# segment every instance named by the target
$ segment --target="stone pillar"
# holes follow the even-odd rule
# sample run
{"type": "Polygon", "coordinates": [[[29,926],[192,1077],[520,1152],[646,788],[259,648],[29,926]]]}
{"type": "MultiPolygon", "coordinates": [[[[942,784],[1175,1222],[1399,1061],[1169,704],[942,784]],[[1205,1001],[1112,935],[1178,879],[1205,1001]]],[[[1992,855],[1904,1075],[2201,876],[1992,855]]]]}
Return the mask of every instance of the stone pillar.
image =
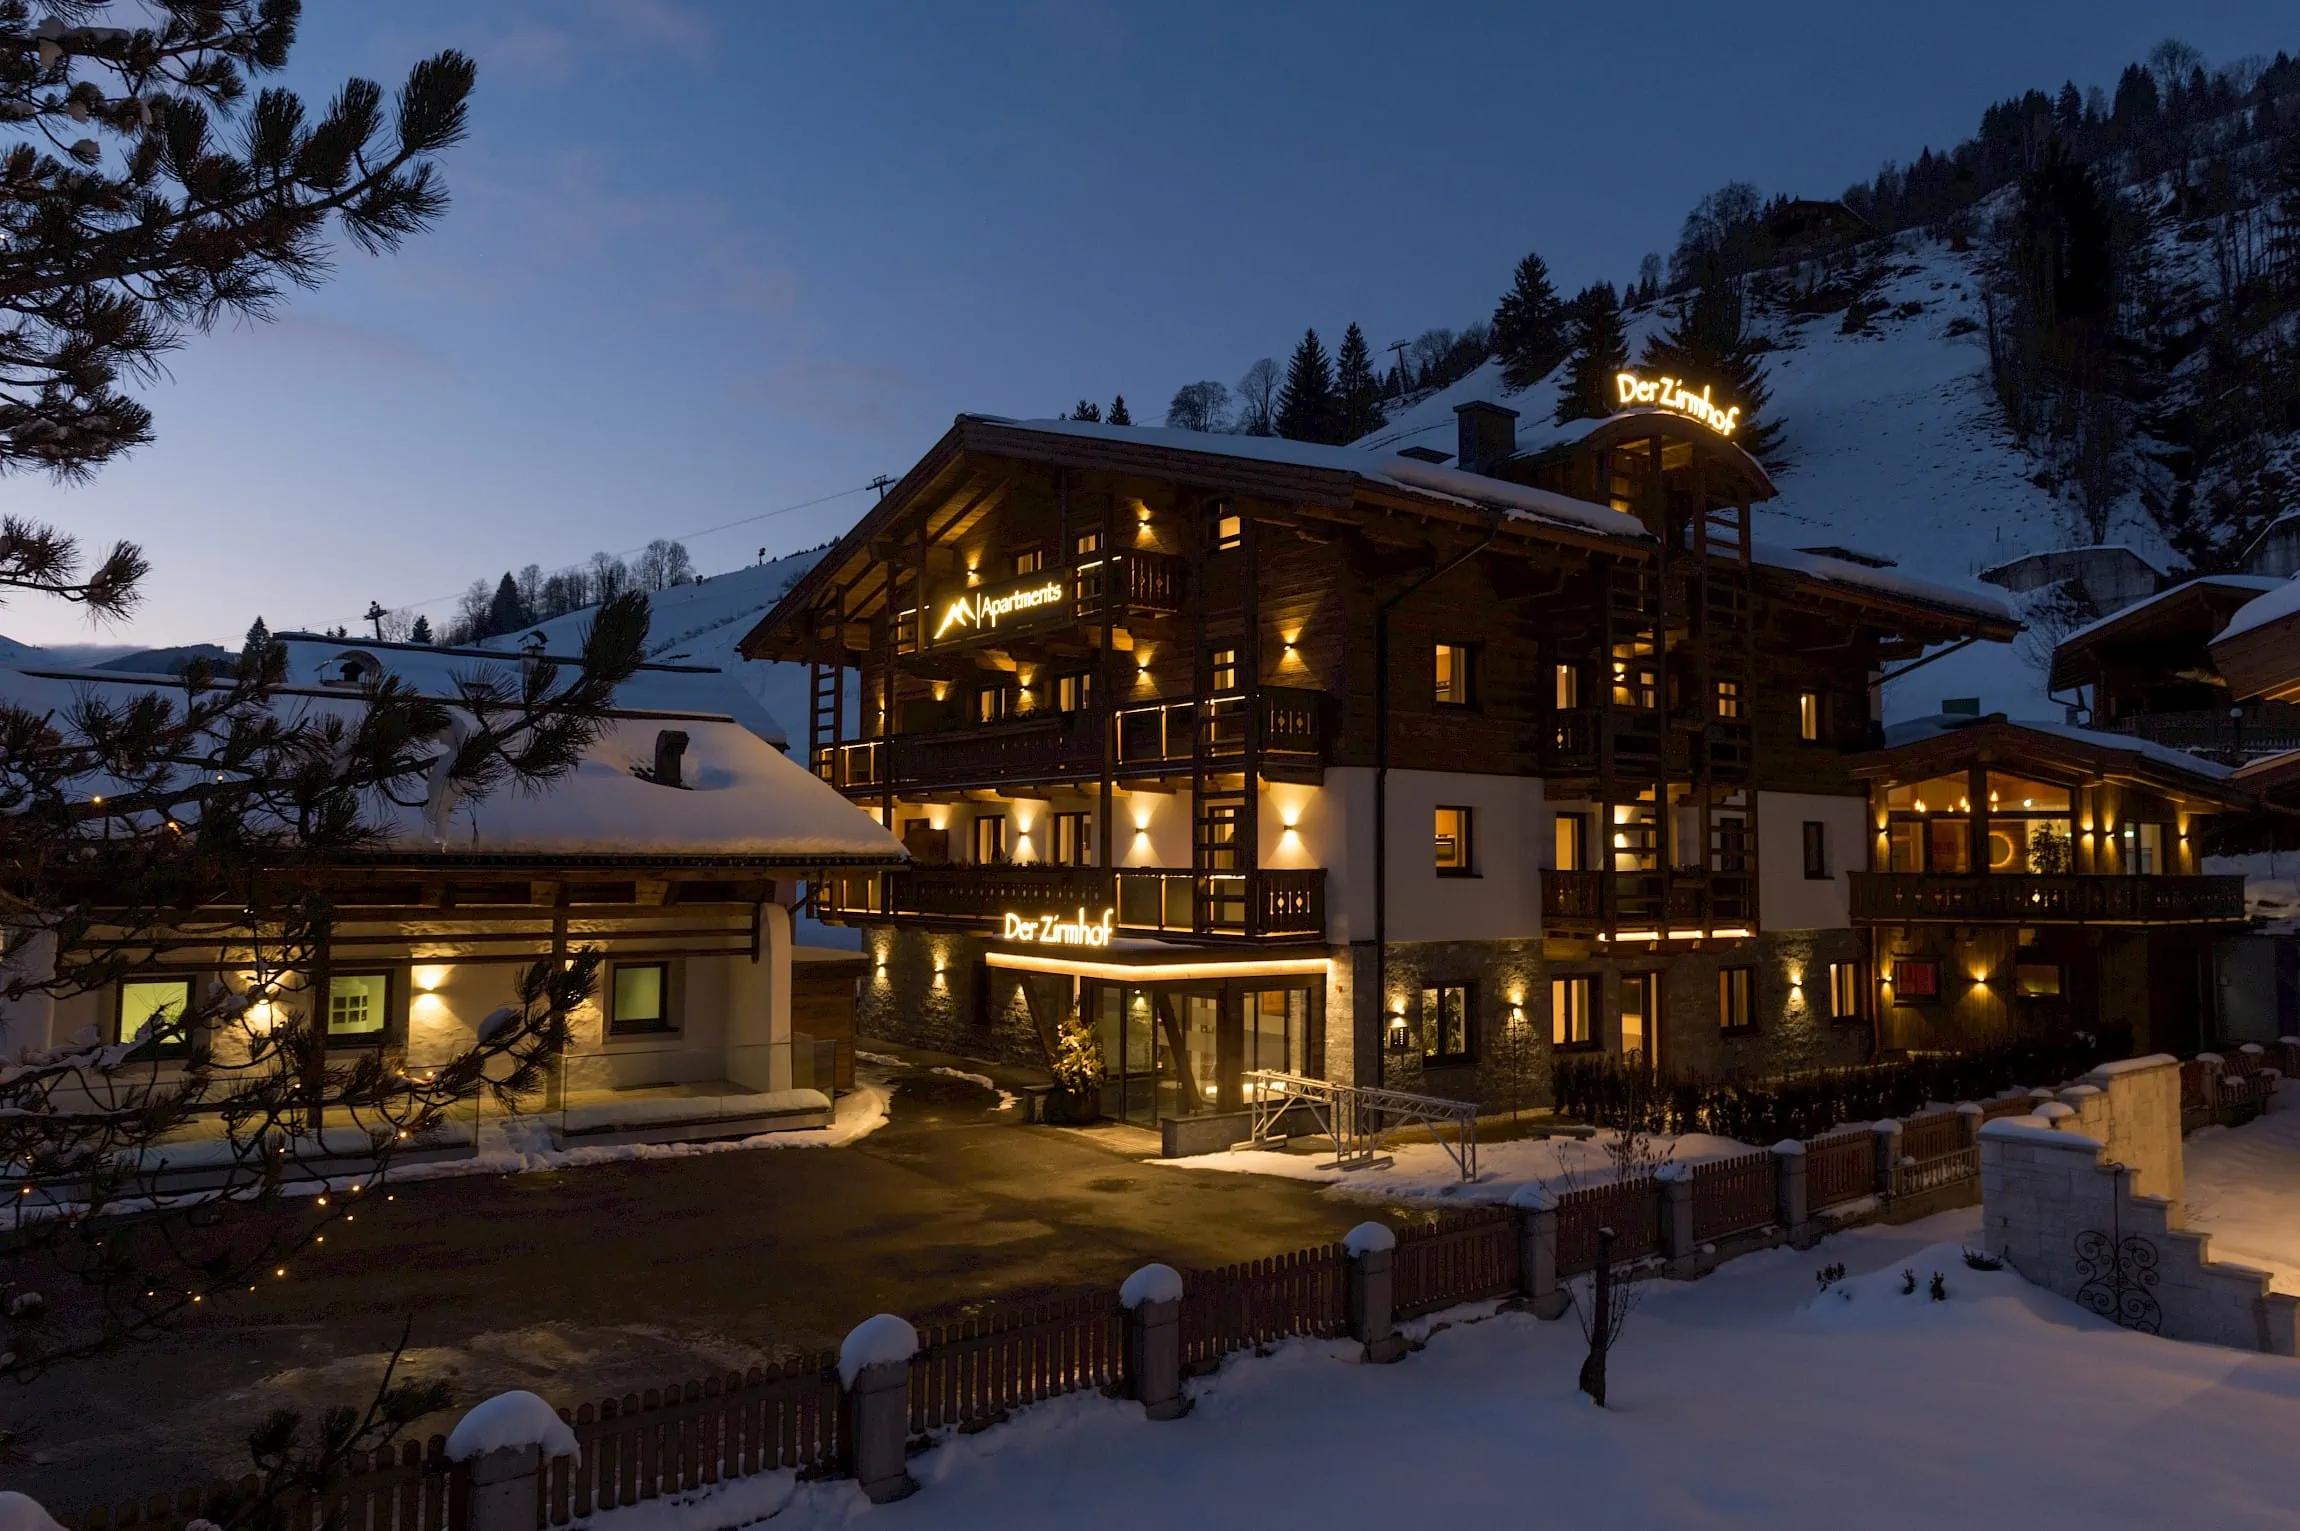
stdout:
{"type": "Polygon", "coordinates": [[[1407,1352],[1407,1342],[1393,1328],[1395,1235],[1385,1226],[1368,1221],[1352,1229],[1343,1240],[1348,1256],[1348,1313],[1352,1334],[1364,1344],[1366,1361],[1383,1364],[1399,1361],[1407,1352]]]}
{"type": "Polygon", "coordinates": [[[1151,1264],[1136,1271],[1121,1288],[1120,1301],[1126,1312],[1125,1382],[1127,1393],[1141,1403],[1147,1418],[1160,1421],[1180,1419],[1190,1411],[1193,1402],[1182,1393],[1180,1313],[1183,1286],[1180,1274],[1164,1264],[1151,1264]]]}
{"type": "Polygon", "coordinates": [[[1656,1170],[1655,1177],[1662,1198],[1661,1225],[1663,1252],[1667,1259],[1665,1274],[1674,1279],[1691,1279],[1697,1272],[1698,1249],[1695,1243],[1692,1169],[1690,1165],[1669,1163],[1656,1170]]]}
{"type": "Polygon", "coordinates": [[[1963,1146],[1970,1147],[1978,1146],[1979,1131],[1986,1119],[1984,1107],[1974,1101],[1959,1102],[1955,1109],[1960,1119],[1963,1146]]]}
{"type": "Polygon", "coordinates": [[[1796,1140],[1782,1140],[1771,1147],[1775,1158],[1777,1217],[1793,1247],[1807,1248],[1816,1240],[1817,1232],[1811,1225],[1809,1206],[1808,1174],[1805,1144],[1796,1140]]]}
{"type": "Polygon", "coordinates": [[[912,1358],[918,1349],[916,1330],[895,1315],[879,1314],[855,1327],[842,1344],[839,1365],[847,1427],[848,1459],[860,1487],[873,1504],[903,1499],[919,1487],[907,1471],[908,1383],[912,1358]]]}
{"type": "Polygon", "coordinates": [[[1555,1195],[1536,1183],[1515,1191],[1509,1200],[1516,1224],[1520,1265],[1520,1297],[1541,1320],[1561,1318],[1570,1306],[1570,1295],[1559,1282],[1557,1272],[1558,1201],[1555,1195]]]}
{"type": "Polygon", "coordinates": [[[542,1490],[542,1447],[534,1445],[498,1448],[470,1458],[463,1468],[468,1476],[467,1531],[533,1531],[538,1522],[542,1490]]]}
{"type": "Polygon", "coordinates": [[[1901,1153],[1902,1123],[1897,1119],[1888,1119],[1873,1124],[1875,1147],[1875,1194],[1888,1198],[1894,1190],[1901,1153]]]}

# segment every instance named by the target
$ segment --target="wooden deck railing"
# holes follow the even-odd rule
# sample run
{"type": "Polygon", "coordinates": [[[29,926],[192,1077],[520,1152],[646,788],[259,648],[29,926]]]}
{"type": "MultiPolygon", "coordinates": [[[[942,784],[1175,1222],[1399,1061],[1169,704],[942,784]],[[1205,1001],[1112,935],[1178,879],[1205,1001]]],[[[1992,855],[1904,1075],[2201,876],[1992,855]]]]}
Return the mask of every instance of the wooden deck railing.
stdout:
{"type": "Polygon", "coordinates": [[[1988,874],[1966,875],[1853,872],[1853,919],[1869,923],[2168,924],[2237,922],[2245,918],[2243,878],[2235,876],[2035,876],[1988,874]]]}

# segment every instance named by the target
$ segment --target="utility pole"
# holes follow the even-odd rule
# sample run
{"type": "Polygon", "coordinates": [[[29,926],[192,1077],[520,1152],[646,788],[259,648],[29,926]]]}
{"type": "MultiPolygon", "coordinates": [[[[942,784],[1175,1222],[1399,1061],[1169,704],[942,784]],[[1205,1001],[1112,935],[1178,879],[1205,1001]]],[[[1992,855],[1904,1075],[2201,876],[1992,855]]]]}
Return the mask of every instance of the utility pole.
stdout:
{"type": "Polygon", "coordinates": [[[1402,397],[1407,390],[1407,380],[1403,357],[1411,342],[1402,340],[1393,343],[1388,347],[1393,353],[1395,358],[1394,371],[1398,387],[1398,396],[1402,397]]]}
{"type": "Polygon", "coordinates": [[[893,479],[886,475],[882,474],[875,477],[866,487],[877,489],[879,499],[883,501],[886,489],[893,483],[893,479]]]}
{"type": "Polygon", "coordinates": [[[369,608],[363,615],[363,620],[368,620],[373,624],[375,637],[378,642],[383,641],[382,622],[387,613],[380,603],[371,599],[369,608]]]}

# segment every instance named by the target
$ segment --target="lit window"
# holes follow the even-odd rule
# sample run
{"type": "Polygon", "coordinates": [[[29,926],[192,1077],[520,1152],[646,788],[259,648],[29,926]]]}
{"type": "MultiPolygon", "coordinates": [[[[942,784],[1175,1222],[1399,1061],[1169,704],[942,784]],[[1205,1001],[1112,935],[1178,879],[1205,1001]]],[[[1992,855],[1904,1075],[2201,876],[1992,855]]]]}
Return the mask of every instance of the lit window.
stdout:
{"type": "Polygon", "coordinates": [[[1554,815],[1555,868],[1560,871],[1588,871],[1587,817],[1579,813],[1561,812],[1554,815]]]}
{"type": "Polygon", "coordinates": [[[330,975],[328,988],[327,1031],[330,1041],[380,1041],[389,1017],[390,980],[388,973],[339,973],[330,975]]]}
{"type": "Polygon", "coordinates": [[[1013,710],[1013,689],[1003,684],[992,684],[979,687],[975,694],[975,718],[978,723],[991,723],[1005,720],[1013,710]]]}
{"type": "Polygon", "coordinates": [[[668,964],[659,963],[618,963],[613,966],[608,1030],[611,1035],[667,1032],[671,1029],[668,1007],[668,964]]]}
{"type": "Polygon", "coordinates": [[[1938,998],[1939,993],[1939,964],[1931,959],[1898,959],[1893,963],[1892,978],[1895,999],[1901,1001],[1938,998]]]}
{"type": "Polygon", "coordinates": [[[1472,834],[1473,812],[1469,807],[1440,806],[1435,809],[1435,869],[1439,875],[1465,876],[1474,875],[1472,834]]]}
{"type": "Polygon", "coordinates": [[[2061,966],[2057,963],[2025,962],[2016,963],[2016,992],[2019,997],[2030,998],[2058,997],[2062,994],[2063,975],[2061,966]]]}
{"type": "Polygon", "coordinates": [[[1803,867],[1805,879],[1824,880],[1831,878],[1827,852],[1826,824],[1821,821],[1803,821],[1802,828],[1803,867]]]}
{"type": "Polygon", "coordinates": [[[1237,511],[1225,502],[1215,505],[1210,515],[1210,526],[1212,550],[1217,552],[1235,549],[1243,544],[1243,521],[1237,511]]]}
{"type": "Polygon", "coordinates": [[[1101,551],[1102,535],[1099,530],[1090,530],[1077,533],[1073,539],[1074,555],[1080,557],[1089,557],[1101,551]]]}
{"type": "Polygon", "coordinates": [[[1659,1018],[1659,987],[1662,976],[1657,972],[1623,974],[1621,989],[1619,1048],[1624,1059],[1650,1063],[1649,1051],[1657,1033],[1659,1018]]]}
{"type": "Polygon", "coordinates": [[[1437,705],[1467,707],[1474,702],[1474,651],[1468,646],[1449,643],[1435,644],[1434,675],[1434,699],[1437,705]]]}
{"type": "Polygon", "coordinates": [[[1046,551],[1042,547],[1025,550],[1014,555],[1014,573],[1018,576],[1026,575],[1040,571],[1045,565],[1046,551]]]}
{"type": "Polygon", "coordinates": [[[1236,648],[1223,648],[1210,651],[1209,659],[1211,690],[1218,693],[1236,690],[1238,685],[1238,656],[1236,648]]]}
{"type": "Polygon", "coordinates": [[[2157,823],[2128,822],[2121,829],[2125,873],[2136,875],[2160,875],[2164,870],[2164,825],[2157,823]]]}
{"type": "Polygon", "coordinates": [[[185,977],[132,979],[119,984],[116,1041],[127,1043],[154,1042],[161,1053],[188,1051],[189,1039],[182,1024],[192,1005],[192,979],[185,977]]]}
{"type": "Polygon", "coordinates": [[[1860,964],[1853,962],[1833,962],[1829,966],[1830,1015],[1833,1020],[1857,1019],[1861,1012],[1860,964]]]}
{"type": "Polygon", "coordinates": [[[1007,842],[1007,817],[1002,814],[983,814],[973,820],[974,850],[975,863],[987,865],[1005,861],[1008,857],[1007,842]]]}
{"type": "Polygon", "coordinates": [[[1053,860],[1058,864],[1072,866],[1086,866],[1094,861],[1092,825],[1093,817],[1089,811],[1061,812],[1053,816],[1053,860]]]}
{"type": "Polygon", "coordinates": [[[1800,692],[1797,697],[1800,739],[1809,742],[1818,741],[1821,733],[1820,722],[1821,698],[1816,692],[1800,692]]]}
{"type": "Polygon", "coordinates": [[[1551,985],[1551,1001],[1554,1045],[1560,1047],[1586,1046],[1592,1042],[1592,1011],[1593,977],[1581,976],[1553,978],[1551,985]]]}
{"type": "Polygon", "coordinates": [[[1078,672],[1058,677],[1056,684],[1057,704],[1060,711],[1075,712],[1089,709],[1093,703],[1093,676],[1091,672],[1078,672]]]}
{"type": "Polygon", "coordinates": [[[1725,720],[1736,720],[1742,716],[1742,692],[1741,683],[1735,680],[1717,680],[1716,685],[1716,717],[1725,720]]]}
{"type": "Polygon", "coordinates": [[[1726,967],[1719,971],[1719,1023],[1722,1030],[1747,1030],[1754,1025],[1754,969],[1747,967],[1726,967]]]}
{"type": "Polygon", "coordinates": [[[1464,986],[1426,986],[1422,991],[1422,1050],[1426,1062],[1447,1063],[1468,1061],[1472,1053],[1473,990],[1464,986]]]}
{"type": "Polygon", "coordinates": [[[1553,666],[1554,705],[1559,710],[1577,709],[1581,704],[1580,672],[1576,666],[1561,663],[1553,666]]]}

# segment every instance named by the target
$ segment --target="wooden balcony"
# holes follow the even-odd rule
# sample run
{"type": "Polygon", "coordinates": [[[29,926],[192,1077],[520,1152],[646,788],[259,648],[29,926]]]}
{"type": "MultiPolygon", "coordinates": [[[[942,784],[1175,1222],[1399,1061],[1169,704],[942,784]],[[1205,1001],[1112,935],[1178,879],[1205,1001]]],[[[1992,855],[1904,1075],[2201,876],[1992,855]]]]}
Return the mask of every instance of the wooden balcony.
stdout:
{"type": "Polygon", "coordinates": [[[2242,922],[2245,918],[2243,878],[2236,876],[2116,876],[1940,875],[1905,873],[1855,873],[1852,877],[1852,915],[1856,922],[1868,924],[1926,923],[2050,925],[2173,925],[2242,922]]]}
{"type": "Polygon", "coordinates": [[[814,890],[818,909],[825,919],[896,918],[998,933],[1008,912],[1030,915],[1084,910],[1090,922],[1114,909],[1116,930],[1133,935],[1181,935],[1229,940],[1320,939],[1324,933],[1324,869],[1257,869],[1228,873],[1196,873],[1186,869],[1134,868],[1102,869],[1005,864],[994,866],[913,867],[881,874],[853,874],[827,879],[814,890]]]}
{"type": "Polygon", "coordinates": [[[1034,713],[1000,723],[836,744],[818,751],[816,774],[841,790],[944,789],[1032,784],[1098,778],[1104,764],[1106,735],[1118,773],[1129,778],[1177,776],[1192,770],[1202,733],[1205,756],[1220,768],[1235,769],[1252,753],[1274,774],[1300,779],[1323,768],[1325,705],[1321,692],[1266,686],[1250,697],[1241,693],[1121,709],[1034,713]]]}
{"type": "Polygon", "coordinates": [[[1541,871],[1543,926],[1564,933],[1619,933],[1632,930],[1685,933],[1754,928],[1754,877],[1746,873],[1690,869],[1618,872],[1545,870],[1541,871]]]}

